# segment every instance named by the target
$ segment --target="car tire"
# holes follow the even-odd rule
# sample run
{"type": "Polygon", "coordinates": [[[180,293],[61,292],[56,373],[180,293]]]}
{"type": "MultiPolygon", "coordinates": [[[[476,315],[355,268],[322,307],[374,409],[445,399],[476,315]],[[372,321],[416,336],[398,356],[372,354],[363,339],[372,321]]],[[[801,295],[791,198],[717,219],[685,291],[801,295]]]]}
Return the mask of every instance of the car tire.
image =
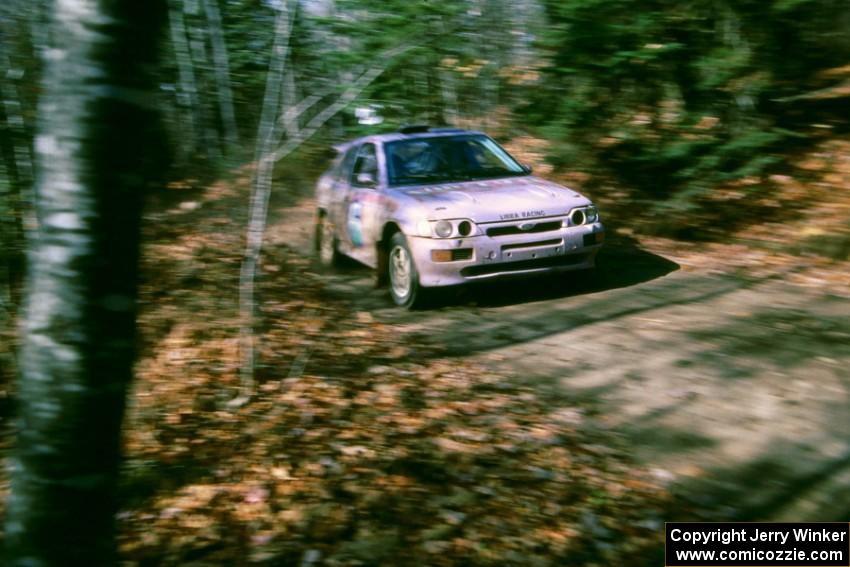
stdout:
{"type": "Polygon", "coordinates": [[[319,211],[316,217],[314,232],[314,243],[313,250],[315,259],[321,267],[328,268],[340,266],[341,255],[338,250],[338,242],[334,234],[333,227],[324,212],[319,211]]]}
{"type": "Polygon", "coordinates": [[[412,254],[403,233],[397,233],[392,236],[389,245],[387,263],[387,280],[391,297],[396,305],[409,309],[423,308],[426,302],[427,291],[419,284],[419,275],[412,254]]]}

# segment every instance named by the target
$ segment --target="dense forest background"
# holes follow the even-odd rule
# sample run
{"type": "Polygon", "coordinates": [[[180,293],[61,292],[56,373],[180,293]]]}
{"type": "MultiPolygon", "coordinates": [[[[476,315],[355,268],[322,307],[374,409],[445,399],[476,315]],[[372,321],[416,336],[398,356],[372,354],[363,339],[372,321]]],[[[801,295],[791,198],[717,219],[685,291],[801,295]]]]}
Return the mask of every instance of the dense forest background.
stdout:
{"type": "MultiPolygon", "coordinates": [[[[376,326],[375,338],[346,326],[352,315],[326,301],[317,278],[299,256],[269,249],[266,265],[259,261],[270,205],[306,196],[330,157],[329,147],[358,135],[395,130],[403,124],[453,125],[485,130],[542,173],[591,193],[617,234],[661,236],[678,243],[760,241],[783,251],[841,261],[850,258],[850,226],[847,191],[850,84],[850,10],[842,0],[167,0],[160,19],[130,9],[124,38],[106,33],[120,49],[104,59],[120,79],[113,96],[142,110],[130,121],[116,110],[98,132],[129,139],[123,150],[93,152],[106,173],[92,184],[131,183],[103,209],[120,211],[124,196],[147,212],[141,227],[142,277],[124,283],[143,292],[138,351],[148,359],[137,368],[152,381],[157,341],[179,327],[192,345],[214,337],[222,345],[194,360],[231,356],[236,348],[220,335],[279,308],[300,334],[350,349],[351,367],[342,365],[332,347],[314,347],[313,358],[343,376],[385,367],[374,387],[393,391],[395,403],[368,409],[399,423],[422,409],[431,384],[447,384],[429,403],[458,404],[481,393],[466,379],[477,372],[439,361],[405,370],[383,366],[414,359],[390,330],[376,326]],[[202,264],[167,276],[171,241],[203,227],[202,264]],[[195,212],[204,190],[218,219],[168,225],[161,211],[195,212]],[[232,290],[202,305],[199,298],[168,295],[181,288],[232,290]],[[180,328],[178,302],[206,326],[204,332],[180,328]],[[823,220],[823,226],[783,233],[802,218],[823,220]],[[254,285],[255,274],[270,267],[282,278],[254,285]],[[297,315],[268,298],[297,297],[297,315]],[[316,326],[317,312],[336,323],[316,326]]],[[[394,486],[403,496],[385,501],[362,486],[308,485],[304,499],[314,504],[289,534],[278,533],[269,517],[267,488],[247,488],[245,494],[198,491],[209,515],[171,533],[169,513],[139,508],[126,513],[121,552],[142,564],[182,564],[197,553],[223,564],[257,549],[257,561],[316,563],[316,557],[342,557],[339,564],[391,564],[424,540],[438,556],[464,520],[444,511],[479,505],[494,517],[512,516],[511,468],[484,505],[469,491],[443,494],[423,510],[434,522],[412,522],[387,536],[394,517],[420,513],[416,484],[394,486]],[[374,512],[365,534],[329,506],[342,498],[374,512]],[[183,529],[210,530],[200,548],[195,538],[176,544],[144,537],[146,523],[156,516],[162,532],[179,540],[183,529]],[[238,500],[258,508],[242,519],[231,504],[238,500]]],[[[7,0],[0,4],[0,418],[12,416],[22,358],[19,350],[27,272],[32,273],[37,236],[60,206],[49,189],[49,131],[61,136],[62,117],[52,103],[62,88],[59,67],[76,4],[107,12],[125,3],[7,0]]],[[[250,447],[245,467],[277,458],[262,434],[309,429],[265,399],[244,405],[274,379],[273,363],[289,366],[268,344],[284,335],[258,318],[248,360],[222,371],[190,367],[187,385],[173,387],[164,371],[158,383],[175,402],[165,410],[140,400],[126,444],[134,453],[119,499],[128,509],[166,487],[206,476],[220,456],[213,447],[250,447]],[[202,429],[224,433],[199,440],[202,456],[192,463],[176,449],[202,429]],[[240,403],[228,405],[218,388],[225,387],[240,403]],[[259,411],[268,426],[251,426],[259,411]]],[[[572,471],[580,502],[563,518],[581,533],[573,564],[623,564],[624,556],[657,559],[658,535],[624,529],[625,546],[599,545],[615,528],[598,525],[596,517],[630,517],[654,527],[667,501],[652,482],[583,440],[575,462],[552,447],[521,446],[535,467],[556,460],[572,471]]],[[[490,532],[462,549],[473,565],[560,558],[569,545],[549,532],[542,510],[554,496],[545,489],[523,502],[514,528],[540,530],[533,546],[521,553],[490,532]]],[[[369,406],[352,387],[284,373],[318,416],[343,403],[369,406]]],[[[437,458],[414,443],[407,457],[373,466],[433,487],[446,479],[437,458]]],[[[346,431],[331,420],[314,426],[314,446],[300,437],[287,440],[305,455],[346,431]]],[[[526,391],[492,383],[493,393],[546,414],[545,404],[526,391]]],[[[523,472],[519,482],[554,482],[542,468],[523,472]]],[[[465,479],[478,464],[461,459],[449,464],[465,479]]],[[[457,424],[466,431],[481,425],[466,413],[457,424]]],[[[289,482],[289,470],[270,465],[275,480],[289,482]]],[[[302,403],[273,390],[280,407],[302,403]]],[[[548,427],[536,417],[520,417],[527,427],[548,427]]],[[[373,431],[385,448],[399,441],[373,431]]],[[[357,459],[373,450],[367,447],[341,458],[357,459]]],[[[369,327],[372,316],[363,312],[357,321],[369,327]]],[[[130,378],[114,394],[123,399],[130,378]]],[[[1,448],[12,444],[6,431],[1,448]]]]}
{"type": "MultiPolygon", "coordinates": [[[[772,0],[768,2],[666,1],[647,2],[579,0],[563,2],[486,0],[435,2],[303,1],[288,6],[289,26],[274,25],[283,0],[170,1],[168,30],[161,42],[154,103],[165,118],[157,150],[171,161],[162,178],[210,177],[253,156],[276,34],[285,34],[279,102],[283,129],[276,138],[289,139],[355,84],[349,104],[313,136],[311,147],[322,148],[357,134],[392,129],[403,123],[421,122],[481,127],[504,139],[531,132],[548,140],[547,160],[560,169],[606,174],[635,189],[634,198],[651,200],[652,208],[666,215],[703,206],[718,185],[782,170],[785,155],[825,135],[846,129],[843,109],[847,102],[850,13],[840,0],[772,0]],[[373,109],[385,120],[376,126],[359,124],[353,109],[373,109]],[[373,69],[381,74],[360,84],[354,82],[373,69]]],[[[49,33],[50,4],[12,0],[2,6],[2,89],[0,167],[3,255],[1,263],[4,306],[12,306],[22,273],[23,231],[38,221],[32,197],[33,144],[42,67],[49,33]]],[[[678,224],[669,218],[656,224],[667,229],[678,224]]],[[[747,191],[764,192],[763,184],[751,184],[747,191]]]]}

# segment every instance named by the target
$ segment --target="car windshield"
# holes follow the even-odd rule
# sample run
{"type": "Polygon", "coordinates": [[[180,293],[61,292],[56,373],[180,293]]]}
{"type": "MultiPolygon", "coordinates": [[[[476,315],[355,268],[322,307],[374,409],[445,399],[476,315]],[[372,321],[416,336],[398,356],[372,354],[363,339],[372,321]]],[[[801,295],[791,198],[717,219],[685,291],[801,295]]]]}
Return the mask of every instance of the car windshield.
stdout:
{"type": "Polygon", "coordinates": [[[394,186],[413,185],[440,182],[452,182],[485,179],[528,174],[527,170],[517,162],[493,140],[483,135],[468,135],[464,136],[445,136],[418,138],[386,143],[385,148],[389,185],[394,186]]]}

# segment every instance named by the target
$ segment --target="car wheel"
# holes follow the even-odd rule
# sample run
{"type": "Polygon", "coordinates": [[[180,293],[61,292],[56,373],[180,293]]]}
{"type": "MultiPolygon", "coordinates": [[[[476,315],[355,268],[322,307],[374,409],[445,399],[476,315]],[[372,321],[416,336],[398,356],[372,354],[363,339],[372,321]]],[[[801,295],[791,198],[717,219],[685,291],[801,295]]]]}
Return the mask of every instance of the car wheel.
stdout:
{"type": "Polygon", "coordinates": [[[419,283],[419,275],[413,258],[404,235],[397,232],[392,238],[390,242],[387,264],[387,279],[391,296],[396,305],[411,309],[421,307],[424,303],[426,293],[419,283]]]}
{"type": "Polygon", "coordinates": [[[332,225],[324,214],[320,212],[317,216],[314,231],[314,255],[319,264],[324,267],[334,267],[339,265],[340,261],[340,254],[338,250],[336,237],[335,237],[332,225]]]}

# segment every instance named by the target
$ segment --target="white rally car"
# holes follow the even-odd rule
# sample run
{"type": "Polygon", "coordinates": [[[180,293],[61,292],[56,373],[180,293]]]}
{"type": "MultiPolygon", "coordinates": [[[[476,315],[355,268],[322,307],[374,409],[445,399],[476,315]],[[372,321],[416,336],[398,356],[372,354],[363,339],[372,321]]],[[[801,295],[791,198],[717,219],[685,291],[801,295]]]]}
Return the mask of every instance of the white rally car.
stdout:
{"type": "Polygon", "coordinates": [[[331,168],[318,180],[315,251],[322,263],[332,264],[341,253],[378,270],[378,283],[387,283],[394,302],[409,308],[421,304],[429,289],[485,279],[548,272],[592,269],[605,235],[598,211],[589,199],[569,188],[538,178],[487,135],[476,131],[418,126],[404,128],[397,133],[368,136],[337,147],[339,153],[331,168]]]}

